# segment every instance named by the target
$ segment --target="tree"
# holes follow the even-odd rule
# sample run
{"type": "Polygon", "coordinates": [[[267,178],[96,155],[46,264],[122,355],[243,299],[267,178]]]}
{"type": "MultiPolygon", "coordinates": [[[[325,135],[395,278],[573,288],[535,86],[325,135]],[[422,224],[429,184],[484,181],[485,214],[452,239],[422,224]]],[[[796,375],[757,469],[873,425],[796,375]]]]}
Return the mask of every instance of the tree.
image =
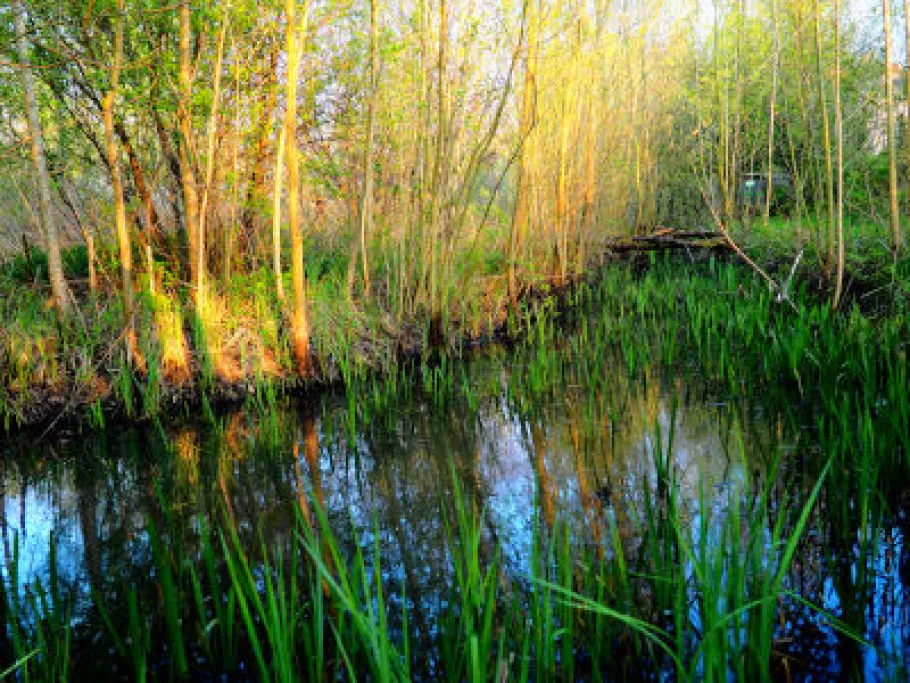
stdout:
{"type": "Polygon", "coordinates": [[[71,295],[64,277],[57,226],[52,212],[51,182],[47,165],[43,133],[40,121],[34,78],[31,69],[29,54],[29,42],[22,0],[12,0],[12,8],[14,17],[17,47],[22,77],[31,155],[34,166],[39,195],[38,214],[41,230],[46,241],[48,260],[48,273],[54,302],[60,314],[65,315],[69,312],[71,295]]]}
{"type": "Polygon", "coordinates": [[[183,195],[183,211],[184,227],[189,251],[188,256],[191,278],[194,283],[198,283],[197,269],[199,261],[199,250],[198,227],[199,222],[198,191],[196,182],[195,165],[192,153],[193,144],[192,99],[193,78],[192,73],[192,37],[190,0],[179,0],[179,102],[178,113],[180,134],[179,157],[181,184],[183,195]]]}
{"type": "Polygon", "coordinates": [[[132,254],[130,235],[127,225],[121,172],[118,157],[114,126],[114,109],[119,85],[123,50],[123,0],[117,0],[116,11],[114,55],[110,72],[110,85],[102,103],[106,148],[114,199],[115,225],[119,248],[125,321],[127,332],[127,353],[131,356],[134,343],[133,321],[132,254]]]}
{"type": "Polygon", "coordinates": [[[889,167],[889,186],[890,212],[892,239],[892,248],[896,257],[902,245],[902,239],[898,204],[895,129],[895,119],[893,95],[892,54],[892,33],[890,7],[890,0],[882,0],[884,30],[885,60],[884,68],[887,126],[887,140],[889,167]]]}
{"type": "Polygon", "coordinates": [[[285,154],[286,127],[282,126],[279,136],[274,175],[272,242],[273,262],[272,264],[275,278],[276,292],[279,301],[284,301],[285,295],[283,281],[281,261],[281,208],[283,177],[282,172],[285,154]]]}
{"type": "Polygon", "coordinates": [[[845,253],[843,219],[844,200],[843,122],[841,99],[842,82],[841,75],[841,0],[835,0],[834,11],[835,33],[835,127],[835,136],[837,148],[837,205],[836,228],[837,252],[836,282],[832,302],[834,308],[838,307],[842,291],[845,262],[845,253]]]}
{"type": "Polygon", "coordinates": [[[374,149],[376,106],[378,91],[379,64],[378,43],[377,8],[378,0],[369,0],[370,12],[370,34],[369,55],[370,71],[366,134],[364,150],[364,182],[361,206],[360,227],[360,247],[365,299],[370,297],[370,281],[367,250],[367,236],[372,230],[373,215],[374,149]]]}
{"type": "Polygon", "coordinates": [[[229,22],[228,5],[225,4],[217,44],[214,71],[213,97],[208,124],[207,139],[207,150],[205,180],[198,225],[196,263],[196,286],[198,301],[203,303],[205,294],[206,248],[206,221],[209,205],[209,199],[212,192],[212,184],[215,167],[215,144],[219,118],[218,114],[219,110],[221,87],[221,76],[225,42],[229,22]]]}
{"type": "Polygon", "coordinates": [[[293,307],[291,322],[294,356],[299,372],[307,372],[310,364],[309,337],[309,325],[303,257],[303,240],[300,216],[299,169],[297,135],[297,87],[302,49],[301,41],[305,35],[309,8],[309,0],[305,3],[299,27],[296,16],[296,0],[286,0],[285,5],[287,19],[286,38],[287,66],[285,130],[288,185],[288,213],[291,242],[291,256],[293,307]]]}
{"type": "Polygon", "coordinates": [[[527,37],[525,45],[525,69],[518,132],[519,140],[518,175],[516,185],[514,209],[511,222],[509,249],[508,291],[511,302],[515,303],[518,294],[517,275],[518,261],[528,229],[530,214],[530,196],[531,168],[529,148],[532,144],[532,135],[535,124],[536,86],[537,28],[536,0],[524,0],[524,11],[527,16],[527,37]]]}
{"type": "Polygon", "coordinates": [[[834,180],[832,164],[829,117],[825,83],[826,83],[822,46],[821,13],[818,0],[813,1],[814,18],[817,84],[819,101],[822,112],[823,134],[823,143],[825,163],[825,186],[827,190],[827,198],[826,205],[828,217],[826,223],[826,260],[824,266],[826,277],[830,275],[830,268],[834,259],[835,204],[834,199],[834,180]]]}

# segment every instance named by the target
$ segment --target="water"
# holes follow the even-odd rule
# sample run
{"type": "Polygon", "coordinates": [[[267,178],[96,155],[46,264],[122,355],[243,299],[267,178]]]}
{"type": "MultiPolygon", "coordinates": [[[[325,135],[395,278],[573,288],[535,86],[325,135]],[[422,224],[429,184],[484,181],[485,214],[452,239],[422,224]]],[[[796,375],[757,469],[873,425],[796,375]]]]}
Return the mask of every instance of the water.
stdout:
{"type": "MultiPolygon", "coordinates": [[[[104,625],[92,601],[100,595],[113,602],[125,585],[154,586],[156,572],[148,534],[149,520],[178,536],[179,545],[197,553],[199,527],[231,521],[251,551],[265,538],[274,548],[291,544],[298,505],[322,504],[343,546],[359,543],[369,553],[378,540],[390,613],[399,615],[405,600],[416,642],[433,638],[452,576],[444,521],[454,481],[485,511],[485,554],[499,547],[505,574],[518,582],[529,575],[535,529],[566,520],[576,545],[601,546],[608,557],[615,553],[608,531],[614,524],[632,568],[645,540],[644,494],[657,486],[659,456],[669,450],[669,470],[677,483],[683,523],[696,530],[701,517],[722,518],[730,496],[744,481],[763,482],[777,456],[782,458],[775,506],[799,505],[799,496],[785,497],[784,491],[799,491],[819,450],[812,412],[758,395],[741,401],[706,379],[698,362],[645,363],[630,373],[620,356],[594,359],[580,357],[577,330],[519,349],[490,348],[445,368],[446,386],[429,391],[431,370],[417,368],[392,391],[372,379],[353,390],[289,399],[267,399],[217,411],[215,424],[186,417],[163,426],[112,426],[105,432],[7,439],[0,458],[0,539],[5,567],[18,555],[20,592],[50,580],[50,544],[56,543],[58,579],[75,601],[74,652],[96,652],[104,625]],[[600,374],[595,387],[586,379],[590,362],[600,374]],[[570,365],[553,364],[554,344],[570,365]]],[[[859,645],[832,628],[826,618],[790,599],[781,606],[781,625],[775,648],[786,670],[797,679],[850,679],[860,671],[867,680],[888,680],[910,647],[910,564],[904,542],[909,520],[898,504],[874,518],[874,525],[840,526],[836,493],[823,494],[786,581],[791,590],[853,626],[859,624],[871,646],[859,645]]]]}

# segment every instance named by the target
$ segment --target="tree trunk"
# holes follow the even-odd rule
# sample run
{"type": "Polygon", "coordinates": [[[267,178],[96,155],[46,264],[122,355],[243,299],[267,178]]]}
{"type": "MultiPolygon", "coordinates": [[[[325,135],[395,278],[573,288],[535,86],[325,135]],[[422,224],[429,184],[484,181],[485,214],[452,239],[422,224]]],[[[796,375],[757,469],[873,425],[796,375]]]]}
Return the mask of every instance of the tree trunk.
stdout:
{"type": "Polygon", "coordinates": [[[133,333],[132,311],[133,307],[132,272],[132,254],[129,230],[127,225],[122,178],[116,144],[114,120],[114,107],[118,88],[123,48],[123,0],[118,0],[114,54],[110,77],[110,87],[103,99],[102,103],[106,148],[111,176],[115,213],[115,224],[120,256],[125,323],[127,334],[127,355],[132,361],[133,333]]]}
{"type": "Polygon", "coordinates": [[[892,33],[890,7],[890,0],[882,0],[885,49],[885,77],[887,128],[887,137],[889,168],[889,186],[892,245],[895,257],[902,246],[902,238],[898,205],[897,186],[896,152],[895,129],[895,118],[893,97],[892,60],[892,33]]]}
{"type": "Polygon", "coordinates": [[[179,154],[184,211],[184,223],[189,251],[190,276],[193,283],[197,283],[197,270],[199,258],[198,227],[199,220],[198,197],[192,150],[193,144],[192,111],[192,73],[190,0],[180,0],[179,11],[179,106],[178,111],[180,134],[179,154]]]}
{"type": "Polygon", "coordinates": [[[360,222],[360,247],[364,288],[364,298],[369,300],[371,287],[368,262],[367,235],[372,232],[373,214],[373,185],[374,181],[373,154],[375,131],[375,113],[378,90],[379,63],[378,46],[377,8],[378,0],[370,0],[370,91],[367,115],[367,128],[364,152],[364,185],[362,198],[360,222]]]}
{"type": "Polygon", "coordinates": [[[203,193],[199,218],[196,272],[197,303],[201,305],[205,299],[204,295],[206,264],[206,222],[215,166],[215,142],[218,124],[218,111],[220,99],[221,74],[222,68],[224,47],[229,18],[225,7],[216,52],[214,68],[213,99],[208,125],[207,137],[205,183],[203,187],[203,193]]]}
{"type": "Polygon", "coordinates": [[[822,48],[820,23],[821,19],[819,4],[818,0],[813,1],[814,16],[816,61],[820,107],[822,108],[823,139],[825,162],[827,198],[827,214],[825,274],[826,278],[830,276],[830,268],[833,264],[834,258],[835,207],[834,196],[834,183],[830,142],[830,133],[825,84],[825,77],[822,59],[822,48]]]}
{"type": "Polygon", "coordinates": [[[773,29],[774,52],[772,68],[772,87],[770,103],[768,139],[768,148],[767,183],[765,203],[765,220],[768,221],[770,217],[771,202],[774,189],[773,165],[774,153],[775,124],[778,77],[780,66],[780,54],[777,0],[771,0],[773,29]]]}
{"type": "Polygon", "coordinates": [[[528,31],[525,56],[525,71],[519,125],[519,154],[515,204],[511,223],[509,253],[508,292],[512,305],[517,301],[518,288],[517,277],[518,257],[527,232],[530,215],[530,194],[529,189],[531,172],[529,148],[535,122],[536,82],[536,39],[537,22],[535,8],[536,0],[525,0],[524,9],[527,16],[528,31]]]}
{"type": "Polygon", "coordinates": [[[309,3],[305,3],[301,28],[297,26],[295,0],[286,0],[287,28],[286,36],[287,54],[286,115],[285,126],[288,180],[288,211],[291,248],[293,295],[292,329],[294,357],[299,371],[303,373],[309,370],[310,363],[309,340],[309,326],[303,258],[303,238],[301,230],[300,211],[298,154],[296,131],[297,125],[297,85],[301,51],[301,42],[305,34],[309,3]]]}
{"type": "MultiPolygon", "coordinates": [[[[234,123],[231,135],[232,168],[230,221],[225,231],[224,243],[223,282],[225,286],[231,281],[234,249],[234,237],[237,227],[240,180],[239,151],[242,120],[242,107],[241,68],[240,60],[238,56],[234,61],[233,73],[234,89],[234,123]]],[[[239,55],[235,39],[232,36],[232,54],[239,55]]]]}
{"type": "Polygon", "coordinates": [[[908,216],[910,216],[910,0],[904,0],[905,20],[905,37],[906,45],[907,67],[905,76],[907,91],[907,110],[905,110],[905,135],[908,155],[907,178],[908,189],[907,193],[908,209],[908,216]]]}
{"type": "Polygon", "coordinates": [[[21,65],[28,129],[31,142],[30,148],[39,192],[38,212],[40,225],[47,246],[48,264],[48,271],[54,303],[61,315],[66,315],[69,311],[71,294],[64,278],[57,227],[52,211],[51,181],[47,166],[42,128],[40,123],[37,98],[33,75],[29,66],[29,48],[24,11],[21,0],[12,0],[18,54],[21,65]]]}
{"type": "MultiPolygon", "coordinates": [[[[267,73],[269,76],[263,87],[266,91],[264,107],[256,130],[254,158],[250,181],[246,194],[241,224],[243,228],[241,248],[245,250],[249,249],[250,236],[256,231],[257,225],[256,217],[265,205],[269,194],[266,185],[266,167],[271,140],[272,119],[277,97],[277,85],[273,75],[277,69],[280,48],[277,44],[272,51],[267,73]]],[[[281,160],[275,160],[275,166],[280,165],[281,160]]]]}
{"type": "Polygon", "coordinates": [[[280,133],[274,173],[274,182],[272,228],[273,265],[276,287],[276,291],[279,301],[284,301],[285,296],[282,273],[281,258],[281,206],[283,178],[282,173],[285,154],[286,136],[286,128],[282,127],[280,133]]]}
{"type": "Polygon", "coordinates": [[[835,134],[837,150],[837,210],[836,223],[837,257],[836,283],[832,303],[833,308],[837,308],[841,299],[845,262],[845,252],[843,222],[843,130],[841,98],[841,0],[835,0],[834,5],[835,37],[835,134]]]}

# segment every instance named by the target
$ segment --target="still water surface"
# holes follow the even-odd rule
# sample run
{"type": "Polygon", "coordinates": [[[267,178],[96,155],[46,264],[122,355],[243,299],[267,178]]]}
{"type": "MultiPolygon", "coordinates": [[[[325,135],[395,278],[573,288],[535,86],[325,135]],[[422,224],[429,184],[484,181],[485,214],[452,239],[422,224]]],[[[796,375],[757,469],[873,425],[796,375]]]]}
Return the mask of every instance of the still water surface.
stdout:
{"type": "MultiPolygon", "coordinates": [[[[146,582],[155,573],[147,525],[168,518],[190,546],[199,526],[228,514],[248,543],[289,544],[300,499],[322,504],[343,543],[359,542],[368,553],[378,539],[391,613],[399,614],[406,599],[416,637],[434,633],[444,583],[450,580],[442,507],[451,496],[453,479],[485,510],[486,544],[499,547],[507,576],[528,576],[535,528],[562,519],[573,527],[575,543],[601,544],[610,555],[608,527],[616,524],[626,557],[634,558],[641,540],[643,491],[654,488],[656,455],[668,451],[686,521],[695,528],[701,515],[723,515],[726,495],[745,479],[760,482],[776,455],[785,459],[778,477],[798,476],[802,462],[817,455],[812,429],[801,416],[783,420],[780,408],[753,401],[732,401],[706,387],[693,368],[647,369],[630,377],[620,363],[604,363],[610,396],[594,393],[569,375],[528,402],[515,391],[515,380],[530,357],[493,347],[455,365],[453,387],[442,401],[418,381],[384,400],[370,383],[350,394],[339,392],[222,409],[213,423],[189,418],[164,426],[110,427],[106,432],[8,440],[0,453],[0,532],[5,567],[18,552],[20,589],[49,576],[49,542],[56,542],[59,576],[77,600],[75,649],[92,647],[91,630],[103,628],[91,608],[91,594],[112,594],[120,585],[146,582]]],[[[856,548],[833,547],[823,496],[795,559],[790,586],[837,617],[859,620],[872,647],[860,647],[796,604],[784,607],[777,649],[788,656],[795,677],[816,680],[850,678],[858,668],[868,680],[884,680],[895,673],[894,660],[905,660],[910,637],[905,513],[888,515],[878,528],[851,530],[847,535],[873,534],[876,539],[867,563],[873,575],[858,588],[856,548]]]]}

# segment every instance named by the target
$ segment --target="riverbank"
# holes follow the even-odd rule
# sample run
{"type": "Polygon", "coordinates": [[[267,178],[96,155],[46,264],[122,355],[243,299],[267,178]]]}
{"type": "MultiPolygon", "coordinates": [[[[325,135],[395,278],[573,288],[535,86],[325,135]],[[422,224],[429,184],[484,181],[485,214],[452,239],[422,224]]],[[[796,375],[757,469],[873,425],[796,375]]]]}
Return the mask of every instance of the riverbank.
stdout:
{"type": "Polygon", "coordinates": [[[527,286],[514,309],[510,306],[504,273],[497,271],[480,272],[465,280],[462,297],[453,297],[450,307],[434,319],[427,311],[407,312],[395,309],[396,294],[387,290],[366,300],[349,292],[345,282],[346,265],[329,254],[311,254],[308,292],[312,362],[308,373],[299,374],[292,355],[287,305],[278,298],[273,275],[265,270],[235,277],[207,295],[206,306],[200,311],[180,284],[162,285],[173,277],[159,277],[153,293],[146,282],[137,298],[133,319],[136,336],[130,344],[123,330],[123,314],[114,272],[104,279],[99,291],[78,293],[77,313],[62,321],[48,303],[44,286],[24,283],[22,263],[0,270],[0,415],[5,430],[48,430],[64,426],[97,428],[112,420],[145,420],[242,400],[260,390],[304,392],[346,382],[370,372],[383,373],[431,350],[444,355],[508,335],[517,335],[537,301],[566,294],[579,275],[557,288],[543,282],[527,286]]]}
{"type": "MultiPolygon", "coordinates": [[[[40,265],[13,259],[0,269],[0,413],[4,431],[99,428],[111,421],[136,421],[208,409],[215,404],[241,401],[261,390],[304,392],[352,380],[369,372],[383,373],[432,349],[447,355],[495,338],[522,336],[534,315],[534,310],[551,298],[563,306],[576,283],[601,277],[603,263],[629,263],[638,271],[661,257],[660,240],[645,239],[630,250],[628,240],[603,242],[593,263],[558,286],[545,278],[530,279],[515,307],[510,306],[502,259],[489,258],[487,266],[466,275],[460,296],[450,297],[450,308],[434,319],[426,311],[406,312],[391,281],[370,296],[353,295],[346,283],[347,264],[340,254],[313,252],[308,259],[312,367],[306,375],[298,374],[292,353],[286,305],[276,295],[274,276],[266,270],[233,277],[208,294],[206,308],[198,310],[184,287],[162,269],[152,291],[146,278],[134,311],[135,338],[130,344],[124,334],[116,271],[101,272],[99,291],[77,291],[77,313],[62,321],[49,305],[41,281],[40,265]]],[[[844,308],[854,307],[876,317],[902,314],[910,297],[910,261],[889,262],[890,253],[860,228],[851,235],[844,308]]],[[[821,257],[810,243],[797,243],[790,225],[773,223],[736,230],[735,236],[790,297],[822,301],[829,295],[821,257]]],[[[706,240],[702,249],[670,239],[668,249],[681,265],[711,258],[736,259],[718,239],[706,240]]],[[[77,250],[66,261],[76,277],[84,265],[77,250]]]]}

